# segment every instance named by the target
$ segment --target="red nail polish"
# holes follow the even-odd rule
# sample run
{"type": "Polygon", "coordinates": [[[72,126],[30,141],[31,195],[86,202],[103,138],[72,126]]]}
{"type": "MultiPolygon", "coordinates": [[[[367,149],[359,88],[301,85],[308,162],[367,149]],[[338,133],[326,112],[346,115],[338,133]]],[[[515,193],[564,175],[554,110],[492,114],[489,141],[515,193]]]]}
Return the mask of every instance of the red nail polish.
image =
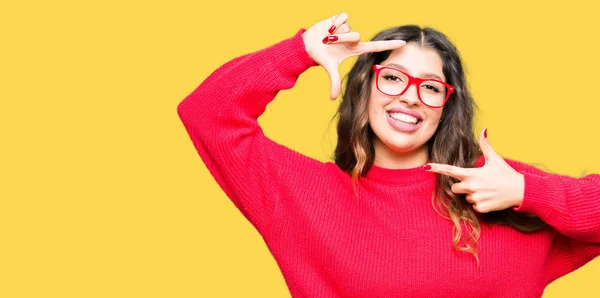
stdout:
{"type": "Polygon", "coordinates": [[[326,37],[321,41],[325,44],[329,42],[337,41],[338,39],[338,37],[336,36],[328,36],[326,37]]]}
{"type": "Polygon", "coordinates": [[[328,31],[330,34],[334,32],[336,28],[335,24],[334,26],[333,24],[329,29],[329,31],[328,31]]]}
{"type": "Polygon", "coordinates": [[[487,138],[487,127],[484,131],[484,137],[487,138]]]}
{"type": "Polygon", "coordinates": [[[427,164],[425,164],[424,166],[423,164],[423,169],[426,170],[430,170],[432,168],[431,165],[427,164]]]}

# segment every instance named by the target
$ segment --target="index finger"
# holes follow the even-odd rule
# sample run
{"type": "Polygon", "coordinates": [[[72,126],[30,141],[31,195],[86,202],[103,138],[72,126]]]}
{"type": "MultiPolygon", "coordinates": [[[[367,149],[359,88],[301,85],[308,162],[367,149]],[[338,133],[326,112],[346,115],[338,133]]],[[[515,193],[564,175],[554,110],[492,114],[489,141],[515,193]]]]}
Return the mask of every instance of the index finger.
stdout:
{"type": "MultiPolygon", "coordinates": [[[[450,165],[433,163],[428,163],[427,165],[431,167],[428,171],[437,173],[453,177],[458,179],[462,181],[469,177],[470,173],[470,169],[464,168],[459,167],[450,165]]],[[[427,169],[426,165],[425,168],[427,169]]]]}
{"type": "Polygon", "coordinates": [[[405,45],[407,41],[401,40],[384,40],[380,41],[362,42],[358,44],[358,50],[360,54],[364,53],[373,52],[379,52],[387,50],[392,50],[400,47],[405,45]]]}

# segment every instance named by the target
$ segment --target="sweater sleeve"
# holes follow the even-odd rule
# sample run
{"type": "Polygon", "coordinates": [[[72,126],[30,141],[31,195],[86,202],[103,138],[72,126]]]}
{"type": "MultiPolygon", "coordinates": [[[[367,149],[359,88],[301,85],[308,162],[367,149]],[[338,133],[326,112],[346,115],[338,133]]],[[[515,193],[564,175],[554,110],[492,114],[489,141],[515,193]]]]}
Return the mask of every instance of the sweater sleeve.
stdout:
{"type": "Polygon", "coordinates": [[[524,175],[525,183],[524,197],[520,206],[512,207],[515,211],[533,213],[539,217],[557,231],[548,256],[547,284],[579,268],[600,255],[600,175],[592,174],[579,178],[545,172],[532,166],[512,160],[506,160],[513,168],[524,175]]]}
{"type": "Polygon", "coordinates": [[[283,184],[302,186],[298,178],[306,176],[309,169],[322,170],[326,164],[315,159],[305,156],[266,137],[256,119],[265,111],[267,105],[280,90],[292,88],[301,73],[316,64],[306,51],[301,34],[306,30],[302,28],[293,36],[261,50],[238,57],[222,65],[211,74],[177,106],[177,112],[195,148],[211,174],[219,185],[234,204],[262,235],[267,229],[277,203],[281,196],[283,184]]]}
{"type": "Polygon", "coordinates": [[[525,183],[524,197],[520,206],[513,207],[514,211],[534,213],[564,236],[587,242],[600,243],[600,174],[590,174],[580,178],[576,178],[564,175],[549,173],[526,164],[514,161],[507,161],[513,168],[524,175],[525,183]]]}

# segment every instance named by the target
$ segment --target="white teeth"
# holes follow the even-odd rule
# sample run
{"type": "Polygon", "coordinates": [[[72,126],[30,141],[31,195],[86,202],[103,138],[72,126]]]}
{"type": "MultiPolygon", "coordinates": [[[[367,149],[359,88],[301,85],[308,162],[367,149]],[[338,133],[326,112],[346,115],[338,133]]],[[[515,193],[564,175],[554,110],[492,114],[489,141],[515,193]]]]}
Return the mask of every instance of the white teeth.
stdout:
{"type": "Polygon", "coordinates": [[[413,124],[416,124],[418,121],[418,119],[412,116],[401,113],[389,113],[390,117],[396,120],[413,124]]]}

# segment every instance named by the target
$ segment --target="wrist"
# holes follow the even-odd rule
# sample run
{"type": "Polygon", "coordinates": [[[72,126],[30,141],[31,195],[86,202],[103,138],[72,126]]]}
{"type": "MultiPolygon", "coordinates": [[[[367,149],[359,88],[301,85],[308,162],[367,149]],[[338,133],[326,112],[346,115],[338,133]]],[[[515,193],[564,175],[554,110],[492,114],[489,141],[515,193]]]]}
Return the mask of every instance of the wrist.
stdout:
{"type": "Polygon", "coordinates": [[[314,58],[312,53],[308,45],[309,44],[308,40],[307,31],[305,30],[301,35],[303,41],[304,47],[306,52],[313,61],[314,62],[318,64],[314,58]]]}
{"type": "Polygon", "coordinates": [[[517,173],[517,182],[516,184],[517,186],[515,190],[515,200],[512,206],[513,207],[517,208],[521,206],[524,199],[525,187],[525,180],[524,175],[518,172],[517,173]]]}

